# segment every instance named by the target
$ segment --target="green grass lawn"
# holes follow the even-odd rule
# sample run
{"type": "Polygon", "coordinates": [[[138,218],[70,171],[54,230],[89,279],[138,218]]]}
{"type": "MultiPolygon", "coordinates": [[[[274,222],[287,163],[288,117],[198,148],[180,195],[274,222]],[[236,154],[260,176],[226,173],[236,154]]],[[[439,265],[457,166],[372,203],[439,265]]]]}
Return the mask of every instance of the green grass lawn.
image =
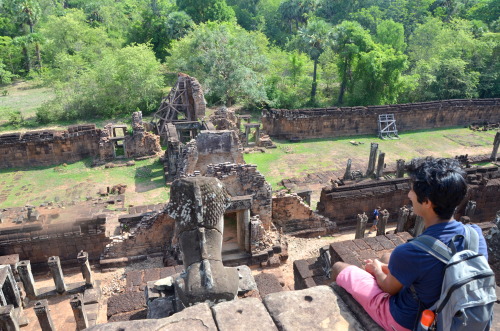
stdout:
{"type": "Polygon", "coordinates": [[[136,165],[131,167],[122,167],[105,169],[104,166],[90,167],[91,161],[89,159],[71,164],[49,167],[40,167],[20,170],[8,169],[0,170],[0,207],[4,208],[18,206],[22,206],[27,204],[38,205],[44,202],[53,201],[61,201],[68,202],[85,200],[87,196],[96,197],[99,189],[119,184],[127,184],[126,198],[125,203],[134,205],[153,204],[165,202],[169,199],[169,189],[165,186],[163,176],[163,167],[157,159],[151,159],[140,161],[136,161],[136,165]]]}
{"type": "MultiPolygon", "coordinates": [[[[19,81],[7,86],[0,87],[0,133],[34,130],[41,129],[52,129],[61,130],[66,129],[69,125],[95,123],[98,128],[103,128],[107,123],[122,124],[131,124],[131,115],[123,116],[117,118],[105,119],[80,120],[68,122],[61,122],[55,123],[49,126],[39,124],[36,120],[36,110],[45,102],[50,100],[56,96],[54,92],[51,88],[35,86],[33,82],[19,81]],[[25,122],[18,126],[11,125],[9,122],[9,114],[13,111],[20,111],[25,122]],[[3,95],[2,91],[7,91],[7,95],[3,95]]],[[[147,115],[143,119],[148,120],[147,115]]]]}
{"type": "Polygon", "coordinates": [[[266,150],[266,153],[245,154],[244,158],[247,163],[258,165],[258,169],[275,189],[279,188],[278,184],[282,179],[303,176],[309,173],[325,171],[336,171],[343,172],[348,158],[352,158],[352,170],[360,170],[365,171],[370,151],[370,143],[374,142],[379,144],[379,151],[385,152],[385,163],[389,165],[395,164],[398,159],[409,160],[416,157],[434,156],[439,157],[452,157],[465,154],[474,155],[491,153],[495,131],[477,132],[472,131],[467,128],[451,128],[435,130],[424,130],[400,133],[400,140],[383,140],[373,136],[362,136],[304,140],[298,143],[293,143],[286,141],[274,141],[279,148],[266,150]],[[362,143],[356,146],[349,141],[354,141],[362,143]]]}

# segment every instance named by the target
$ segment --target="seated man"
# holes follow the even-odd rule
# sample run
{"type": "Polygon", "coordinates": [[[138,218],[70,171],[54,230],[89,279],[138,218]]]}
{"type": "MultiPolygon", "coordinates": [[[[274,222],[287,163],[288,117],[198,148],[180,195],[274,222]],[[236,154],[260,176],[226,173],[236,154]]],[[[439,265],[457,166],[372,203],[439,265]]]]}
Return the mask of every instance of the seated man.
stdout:
{"type": "MultiPolygon", "coordinates": [[[[384,260],[366,260],[365,270],[342,262],[335,263],[332,268],[333,279],[350,293],[364,308],[374,321],[386,330],[401,330],[414,329],[419,322],[419,312],[430,307],[439,299],[445,265],[434,257],[411,244],[405,243],[395,248],[391,255],[384,260]],[[412,284],[416,293],[411,292],[412,284]]],[[[422,162],[413,162],[417,165],[410,170],[412,188],[408,194],[415,214],[423,217],[425,229],[422,235],[428,235],[438,239],[447,245],[455,235],[465,233],[464,225],[453,218],[454,211],[466,195],[467,187],[461,168],[456,160],[446,159],[427,159],[422,162]]],[[[479,227],[472,225],[479,235],[479,252],[487,257],[487,249],[485,240],[479,227]]],[[[458,250],[463,250],[463,239],[455,243],[458,250]]]]}

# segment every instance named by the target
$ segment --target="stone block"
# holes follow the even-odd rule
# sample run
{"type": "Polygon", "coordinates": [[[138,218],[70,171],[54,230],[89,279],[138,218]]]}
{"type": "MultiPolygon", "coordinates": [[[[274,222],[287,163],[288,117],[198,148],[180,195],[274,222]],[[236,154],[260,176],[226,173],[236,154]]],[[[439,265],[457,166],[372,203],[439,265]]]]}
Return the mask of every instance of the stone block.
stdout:
{"type": "Polygon", "coordinates": [[[88,329],[88,331],[126,331],[149,330],[176,331],[182,330],[197,331],[216,331],[218,330],[212,315],[209,305],[205,303],[201,303],[186,309],[167,318],[156,320],[143,320],[139,321],[102,324],[88,329]]]}
{"type": "Polygon", "coordinates": [[[236,268],[238,272],[239,279],[238,290],[238,294],[241,295],[246,292],[251,291],[257,290],[257,285],[253,276],[251,270],[248,266],[244,265],[236,267],[236,268]]]}
{"type": "Polygon", "coordinates": [[[175,297],[172,296],[168,297],[157,298],[147,302],[147,319],[158,319],[168,317],[175,313],[174,303],[175,297]]]}
{"type": "Polygon", "coordinates": [[[172,276],[177,273],[175,267],[165,267],[160,269],[160,279],[165,278],[169,276],[172,276]]]}
{"type": "Polygon", "coordinates": [[[101,290],[100,286],[97,286],[93,288],[89,288],[85,289],[84,293],[84,297],[83,302],[84,300],[84,305],[93,304],[98,302],[101,296],[101,290]]]}
{"type": "Polygon", "coordinates": [[[108,305],[107,314],[108,318],[113,315],[121,313],[129,312],[145,308],[146,304],[144,293],[140,292],[128,292],[123,294],[112,296],[108,299],[108,305]]]}
{"type": "Polygon", "coordinates": [[[160,279],[160,268],[154,268],[150,269],[147,269],[143,271],[144,275],[143,278],[143,282],[146,283],[150,281],[155,281],[159,279],[160,279]]]}
{"type": "Polygon", "coordinates": [[[133,270],[135,271],[130,271],[126,273],[126,288],[128,289],[133,287],[134,286],[139,286],[143,281],[143,272],[141,271],[133,270]]]}
{"type": "Polygon", "coordinates": [[[310,265],[307,260],[295,260],[293,266],[294,273],[296,272],[301,276],[299,277],[303,279],[308,278],[313,276],[313,272],[311,271],[309,267],[310,265]]]}
{"type": "Polygon", "coordinates": [[[262,273],[255,276],[255,281],[261,297],[263,297],[271,293],[279,292],[283,291],[283,289],[279,281],[275,275],[270,273],[262,273]]]}
{"type": "Polygon", "coordinates": [[[338,298],[330,287],[326,286],[318,286],[298,291],[290,291],[270,294],[264,298],[263,302],[272,318],[279,330],[362,330],[361,326],[349,312],[338,304],[338,298]]]}
{"type": "Polygon", "coordinates": [[[382,331],[383,329],[369,316],[361,305],[346,291],[335,283],[332,283],[331,286],[335,292],[343,301],[349,308],[356,318],[362,325],[365,330],[376,331],[382,331]]]}
{"type": "Polygon", "coordinates": [[[258,299],[254,298],[247,298],[218,304],[212,308],[217,325],[220,331],[238,331],[255,330],[257,325],[259,330],[270,330],[268,331],[277,330],[277,328],[262,302],[258,299]]]}

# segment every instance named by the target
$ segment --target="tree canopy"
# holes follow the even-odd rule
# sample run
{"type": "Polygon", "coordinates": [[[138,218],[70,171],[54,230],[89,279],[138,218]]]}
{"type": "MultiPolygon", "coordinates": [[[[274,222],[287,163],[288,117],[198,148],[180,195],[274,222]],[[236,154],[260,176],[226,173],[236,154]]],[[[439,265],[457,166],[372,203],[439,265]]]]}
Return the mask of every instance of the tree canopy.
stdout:
{"type": "Polygon", "coordinates": [[[434,100],[450,98],[500,98],[500,5],[498,0],[357,0],[351,1],[325,0],[4,0],[0,2],[0,85],[7,85],[18,79],[35,79],[38,83],[55,89],[59,95],[38,111],[40,121],[89,117],[103,117],[129,113],[136,110],[152,111],[167,91],[178,71],[197,77],[204,88],[209,105],[238,103],[251,108],[271,107],[294,108],[313,106],[373,105],[434,100]]]}

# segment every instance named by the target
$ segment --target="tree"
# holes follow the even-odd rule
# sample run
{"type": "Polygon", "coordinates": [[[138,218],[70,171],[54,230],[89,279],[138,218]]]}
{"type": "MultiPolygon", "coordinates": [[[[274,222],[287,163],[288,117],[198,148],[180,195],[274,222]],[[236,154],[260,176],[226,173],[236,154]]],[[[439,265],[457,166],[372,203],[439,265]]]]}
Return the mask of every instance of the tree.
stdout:
{"type": "Polygon", "coordinates": [[[320,19],[311,19],[304,28],[299,29],[298,33],[299,41],[299,45],[304,46],[304,47],[300,49],[304,49],[314,63],[313,70],[313,78],[310,97],[311,104],[314,105],[316,101],[317,81],[317,69],[319,58],[325,49],[330,46],[332,39],[331,35],[332,33],[332,29],[331,25],[320,19]]]}
{"type": "Polygon", "coordinates": [[[350,90],[349,99],[350,103],[354,105],[368,105],[391,104],[396,103],[400,94],[406,87],[402,78],[402,74],[407,68],[407,56],[397,52],[392,48],[385,47],[381,45],[376,45],[373,49],[368,52],[360,52],[358,62],[353,74],[353,83],[350,90]]]}
{"type": "Polygon", "coordinates": [[[442,22],[437,18],[431,18],[416,28],[414,33],[410,39],[408,48],[411,64],[411,73],[420,75],[419,84],[413,101],[420,101],[447,97],[462,98],[483,95],[491,95],[489,91],[495,86],[494,82],[498,74],[499,67],[494,65],[491,61],[494,56],[495,45],[498,45],[498,40],[486,38],[475,38],[475,23],[461,19],[453,19],[448,23],[442,22]]]}
{"type": "Polygon", "coordinates": [[[1,58],[0,59],[0,85],[10,84],[13,77],[15,77],[15,75],[13,73],[6,69],[6,65],[3,62],[1,58]]]}
{"type": "Polygon", "coordinates": [[[234,23],[224,22],[220,23],[212,22],[201,24],[184,38],[174,43],[171,56],[167,58],[168,67],[176,71],[181,71],[198,78],[204,88],[205,95],[210,103],[223,103],[229,106],[236,102],[251,103],[256,104],[267,100],[263,81],[263,76],[268,67],[268,61],[265,54],[267,39],[260,32],[250,32],[246,31],[234,23]]]}
{"type": "Polygon", "coordinates": [[[90,27],[86,22],[86,17],[83,11],[78,9],[69,9],[65,16],[58,17],[52,16],[49,19],[40,30],[46,40],[44,47],[44,59],[46,64],[53,68],[51,73],[53,78],[57,80],[67,80],[87,69],[96,61],[102,58],[104,52],[109,48],[114,49],[118,48],[120,44],[120,40],[110,38],[102,27],[90,27]]]}
{"type": "Polygon", "coordinates": [[[436,71],[436,80],[431,86],[438,99],[450,99],[473,98],[477,98],[478,96],[477,88],[478,87],[480,73],[471,71],[467,72],[466,67],[467,63],[461,59],[454,58],[452,59],[447,59],[442,61],[436,71]]]}
{"type": "Polygon", "coordinates": [[[20,24],[20,26],[27,25],[29,28],[29,33],[33,33],[35,24],[37,23],[40,17],[41,10],[38,1],[34,0],[6,0],[3,5],[6,10],[11,16],[14,22],[20,24]]]}
{"type": "Polygon", "coordinates": [[[287,22],[291,32],[298,29],[307,22],[308,18],[316,9],[318,5],[318,0],[284,0],[280,5],[278,10],[281,15],[282,19],[287,22]]]}
{"type": "Polygon", "coordinates": [[[304,73],[312,71],[313,64],[306,54],[297,51],[287,52],[277,47],[272,47],[269,52],[268,56],[270,60],[270,64],[269,69],[266,74],[266,90],[269,106],[277,108],[285,108],[290,109],[303,107],[310,96],[311,80],[311,76],[304,73]]]}
{"type": "Polygon", "coordinates": [[[109,118],[113,116],[128,114],[139,109],[146,113],[151,112],[157,108],[161,97],[162,82],[161,65],[155,57],[153,51],[146,45],[131,45],[118,50],[106,50],[101,59],[95,62],[93,67],[85,71],[78,76],[65,83],[58,86],[56,99],[50,101],[37,110],[37,118],[39,122],[45,123],[57,120],[66,120],[98,118],[109,118]]]}
{"type": "Polygon", "coordinates": [[[367,52],[374,48],[374,44],[368,32],[361,27],[357,22],[345,21],[336,26],[333,32],[333,47],[338,55],[338,61],[337,65],[341,82],[337,104],[342,105],[344,101],[344,95],[348,86],[352,83],[353,77],[353,72],[362,52],[367,52]]]}
{"type": "Polygon", "coordinates": [[[390,46],[397,52],[402,53],[405,51],[406,47],[404,32],[404,28],[401,23],[397,23],[391,20],[385,20],[380,22],[377,26],[376,31],[376,39],[378,43],[390,46]]]}
{"type": "Polygon", "coordinates": [[[176,2],[179,10],[184,11],[192,18],[195,23],[200,23],[210,21],[231,21],[235,19],[235,13],[233,9],[223,0],[177,0],[176,2]]]}

